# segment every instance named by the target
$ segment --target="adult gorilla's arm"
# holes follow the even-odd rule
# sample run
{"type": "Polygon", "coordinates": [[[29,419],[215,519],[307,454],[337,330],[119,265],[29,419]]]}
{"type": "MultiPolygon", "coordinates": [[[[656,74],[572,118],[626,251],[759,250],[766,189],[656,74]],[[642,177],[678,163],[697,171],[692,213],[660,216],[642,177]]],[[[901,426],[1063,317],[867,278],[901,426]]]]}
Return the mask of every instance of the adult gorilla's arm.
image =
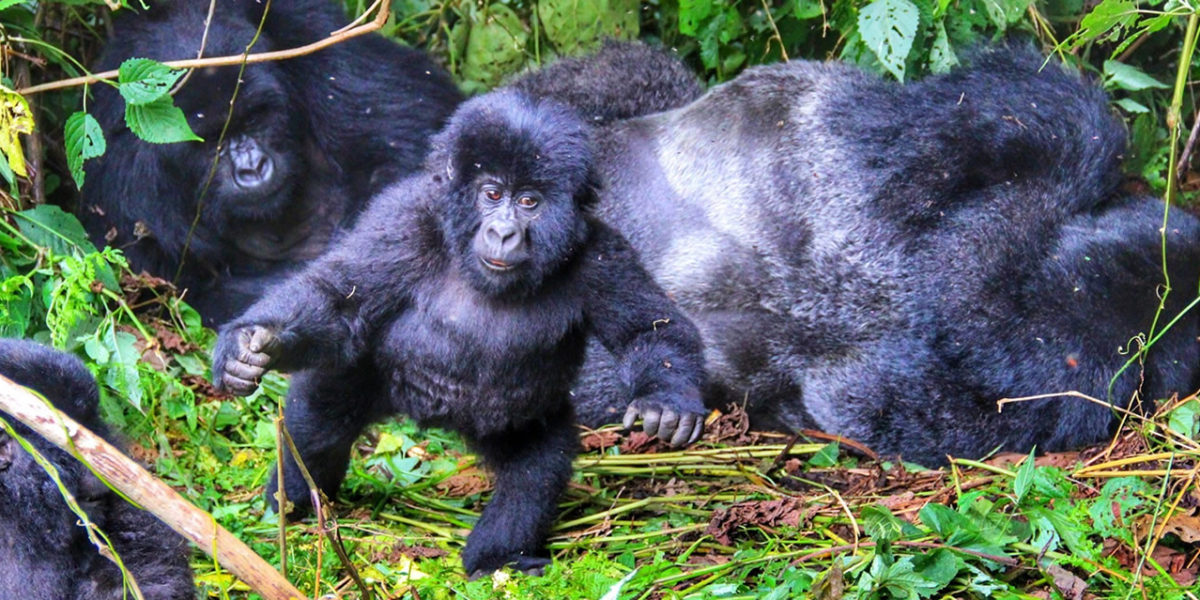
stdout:
{"type": "Polygon", "coordinates": [[[272,288],[243,315],[222,328],[213,359],[213,383],[235,393],[250,393],[256,386],[255,381],[270,367],[286,372],[308,368],[340,369],[349,365],[363,353],[377,325],[405,306],[411,291],[423,275],[437,272],[444,257],[437,218],[420,199],[427,182],[416,176],[400,183],[375,198],[354,229],[326,254],[283,283],[272,288]]]}
{"type": "Polygon", "coordinates": [[[582,266],[586,316],[592,332],[615,357],[620,378],[628,388],[632,399],[625,417],[625,426],[630,427],[639,414],[643,419],[645,432],[677,446],[693,442],[702,430],[705,411],[700,392],[705,377],[702,339],[697,328],[673,303],[642,266],[636,253],[624,238],[606,225],[594,220],[589,248],[582,266]]]}

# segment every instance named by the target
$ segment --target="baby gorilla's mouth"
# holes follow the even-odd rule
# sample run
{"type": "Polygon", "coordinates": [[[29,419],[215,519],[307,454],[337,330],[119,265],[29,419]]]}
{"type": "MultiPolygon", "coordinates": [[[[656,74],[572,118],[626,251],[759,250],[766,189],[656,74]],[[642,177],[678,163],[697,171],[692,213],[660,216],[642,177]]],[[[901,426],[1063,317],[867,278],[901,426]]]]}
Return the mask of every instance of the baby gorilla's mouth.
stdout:
{"type": "Polygon", "coordinates": [[[480,260],[483,265],[489,269],[495,271],[508,271],[514,268],[514,265],[505,262],[498,259],[482,257],[480,257],[480,260]]]}

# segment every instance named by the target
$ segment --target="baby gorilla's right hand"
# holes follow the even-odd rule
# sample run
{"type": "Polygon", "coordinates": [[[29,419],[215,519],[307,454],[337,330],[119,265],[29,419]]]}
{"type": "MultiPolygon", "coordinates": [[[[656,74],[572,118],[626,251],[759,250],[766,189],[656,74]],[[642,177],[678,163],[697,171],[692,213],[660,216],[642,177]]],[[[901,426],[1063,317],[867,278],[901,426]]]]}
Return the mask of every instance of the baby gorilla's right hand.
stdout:
{"type": "Polygon", "coordinates": [[[213,383],[218,389],[240,396],[249,395],[256,389],[261,378],[278,357],[281,349],[280,338],[270,329],[257,325],[251,325],[223,331],[218,340],[214,353],[212,372],[213,383]]]}

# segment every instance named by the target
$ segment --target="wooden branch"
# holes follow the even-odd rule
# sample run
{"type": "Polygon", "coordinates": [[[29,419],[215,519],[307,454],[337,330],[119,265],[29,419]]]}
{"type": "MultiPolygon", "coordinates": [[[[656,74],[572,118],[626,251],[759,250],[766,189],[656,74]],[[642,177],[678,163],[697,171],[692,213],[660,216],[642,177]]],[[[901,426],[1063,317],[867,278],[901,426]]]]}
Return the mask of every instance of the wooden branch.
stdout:
{"type": "Polygon", "coordinates": [[[266,600],[307,600],[305,596],[241,541],[219,525],[211,515],[199,509],[114,447],[22,387],[0,375],[0,409],[32,429],[47,440],[85,462],[109,484],[211,556],[222,566],[248,585],[266,600]]]}
{"type": "MultiPolygon", "coordinates": [[[[390,16],[390,10],[386,2],[371,22],[336,32],[328,37],[300,47],[282,50],[250,54],[240,54],[218,57],[169,61],[162,63],[170,67],[185,69],[260,63],[288,59],[306,55],[355,37],[380,30],[390,16]]],[[[18,89],[17,93],[27,96],[42,92],[79,86],[116,78],[118,74],[117,69],[93,74],[50,82],[18,89]]]]}

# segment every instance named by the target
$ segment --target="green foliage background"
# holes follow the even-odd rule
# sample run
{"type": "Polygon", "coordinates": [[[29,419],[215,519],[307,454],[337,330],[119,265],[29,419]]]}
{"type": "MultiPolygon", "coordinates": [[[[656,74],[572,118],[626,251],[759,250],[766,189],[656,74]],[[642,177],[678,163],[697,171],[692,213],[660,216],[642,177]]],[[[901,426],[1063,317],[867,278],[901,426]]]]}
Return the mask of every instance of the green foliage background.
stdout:
{"type": "MultiPolygon", "coordinates": [[[[1057,582],[1075,572],[1098,597],[1184,598],[1196,591],[1177,584],[1153,552],[1160,540],[1133,533],[1129,522],[1166,519],[1195,482],[1155,472],[1097,479],[1078,466],[999,467],[958,460],[941,488],[918,490],[919,513],[899,516],[873,496],[844,499],[821,478],[857,471],[914,479],[901,465],[875,465],[841,453],[837,444],[799,444],[787,452],[804,468],[803,492],[786,492],[787,475],[771,464],[782,443],[732,451],[718,443],[702,445],[698,454],[625,455],[613,448],[583,459],[551,545],[561,558],[544,579],[512,577],[466,583],[457,568],[457,553],[487,491],[448,492],[441,485],[475,470],[457,437],[400,423],[378,427],[360,444],[342,495],[354,512],[343,517],[342,534],[353,562],[381,595],[408,598],[769,598],[1063,598],[1057,582]],[[809,517],[796,525],[750,527],[725,544],[704,533],[710,521],[734,506],[797,497],[809,517]],[[410,561],[396,556],[400,545],[440,549],[449,554],[410,561]],[[1113,547],[1130,549],[1148,567],[1133,570],[1114,557],[1113,547]],[[650,489],[634,499],[625,489],[650,489]],[[665,479],[679,489],[658,490],[665,479]]],[[[274,459],[274,423],[287,381],[270,375],[259,393],[245,399],[220,398],[205,385],[212,334],[164,282],[133,277],[118,250],[93,248],[76,220],[53,204],[70,205],[90,158],[127,149],[106,145],[78,87],[21,98],[16,89],[83,74],[104,41],[112,9],[100,0],[0,0],[0,150],[10,159],[0,165],[0,335],[33,338],[80,355],[100,381],[104,416],[128,433],[138,454],[163,478],[274,562],[289,558],[292,578],[309,590],[360,597],[312,523],[290,526],[286,551],[276,543],[277,521],[258,494],[274,459]],[[33,135],[8,136],[31,116],[33,135]],[[28,158],[28,174],[20,175],[13,154],[28,158]]],[[[394,0],[384,35],[431,52],[469,93],[483,92],[525,69],[595,48],[606,37],[645,39],[674,49],[710,84],[718,84],[755,65],[797,59],[847,60],[883,76],[907,81],[950,69],[979,44],[1022,37],[1086,71],[1111,93],[1114,107],[1130,125],[1129,185],[1163,195],[1178,181],[1177,204],[1188,205],[1200,178],[1188,164],[1171,173],[1194,122],[1195,5],[1179,0],[756,0],[394,0]]],[[[118,80],[135,132],[153,141],[188,139],[166,92],[180,75],[150,61],[129,61],[118,80]]],[[[1145,456],[1195,457],[1199,401],[1172,403],[1160,418],[1135,425],[1145,456]]],[[[211,562],[198,556],[195,564],[202,593],[221,598],[256,597],[211,562]]],[[[372,4],[367,0],[345,0],[348,21],[372,4]]],[[[1162,544],[1186,551],[1188,546],[1169,536],[1162,544]]]]}

